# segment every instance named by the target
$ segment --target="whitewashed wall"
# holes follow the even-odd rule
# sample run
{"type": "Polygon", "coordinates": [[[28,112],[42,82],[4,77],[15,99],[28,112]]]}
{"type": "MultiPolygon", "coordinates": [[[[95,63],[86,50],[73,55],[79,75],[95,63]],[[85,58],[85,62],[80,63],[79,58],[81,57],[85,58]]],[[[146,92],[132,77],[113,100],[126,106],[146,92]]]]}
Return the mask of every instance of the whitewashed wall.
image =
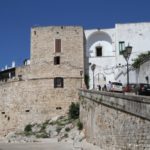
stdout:
{"type": "MultiPolygon", "coordinates": [[[[116,23],[115,28],[109,29],[102,29],[85,30],[86,42],[86,56],[88,60],[89,63],[86,64],[86,69],[89,73],[90,79],[90,88],[94,87],[93,86],[93,75],[89,64],[92,64],[96,64],[95,75],[95,85],[101,84],[102,86],[109,81],[116,81],[121,82],[125,84],[127,80],[126,67],[126,62],[122,55],[119,54],[119,41],[123,41],[125,42],[125,46],[128,46],[128,44],[133,47],[131,56],[130,57],[129,64],[133,64],[133,59],[135,59],[139,54],[144,53],[150,50],[150,23],[130,23],[128,24],[117,24],[116,23]],[[103,56],[101,57],[96,57],[95,50],[96,46],[101,46],[103,50],[103,56]],[[104,76],[106,79],[106,81],[104,81],[104,76]]],[[[138,70],[133,70],[135,71],[130,70],[129,75],[130,83],[134,83],[143,82],[145,81],[145,72],[143,75],[143,69],[142,68],[138,74],[138,70]]]]}
{"type": "Polygon", "coordinates": [[[115,64],[115,47],[114,42],[115,44],[115,40],[114,35],[115,37],[114,31],[113,29],[101,30],[97,29],[93,30],[87,30],[85,31],[86,41],[86,55],[88,59],[89,64],[87,64],[87,70],[89,71],[90,81],[90,89],[94,88],[93,87],[93,73],[91,69],[91,65],[94,64],[96,64],[96,68],[94,73],[95,75],[95,86],[97,89],[97,85],[101,85],[102,87],[109,81],[115,80],[114,79],[114,71],[109,69],[109,67],[113,67],[115,64]],[[96,48],[97,46],[101,46],[102,48],[102,55],[101,57],[97,57],[96,54],[96,48]]]}
{"type": "Polygon", "coordinates": [[[146,77],[148,77],[149,79],[148,83],[150,83],[150,64],[150,60],[146,62],[147,63],[142,64],[139,70],[138,78],[138,82],[141,83],[147,83],[146,77]]]}
{"type": "MultiPolygon", "coordinates": [[[[128,46],[128,44],[133,47],[131,57],[130,55],[129,63],[131,64],[133,63],[133,59],[135,59],[139,54],[144,53],[150,50],[150,23],[132,23],[128,24],[117,24],[115,28],[116,32],[116,64],[118,65],[120,64],[121,66],[127,64],[122,55],[119,55],[119,41],[125,41],[125,45],[128,46]]],[[[137,79],[137,71],[130,71],[129,78],[131,83],[137,83],[145,80],[143,75],[142,77],[142,75],[137,79]]],[[[121,82],[126,83],[126,74],[123,74],[117,78],[117,80],[121,80],[121,82]],[[124,78],[125,76],[125,80],[124,78]]],[[[140,73],[143,74],[142,72],[140,73]]],[[[139,70],[141,71],[143,70],[139,70]]]]}

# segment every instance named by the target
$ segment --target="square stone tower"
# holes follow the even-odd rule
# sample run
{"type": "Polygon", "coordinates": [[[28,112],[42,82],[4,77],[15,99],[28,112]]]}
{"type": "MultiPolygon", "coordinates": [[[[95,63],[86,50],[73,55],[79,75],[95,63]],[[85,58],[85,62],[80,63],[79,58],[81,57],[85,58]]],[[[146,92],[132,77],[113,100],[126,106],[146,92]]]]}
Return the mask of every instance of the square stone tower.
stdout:
{"type": "MultiPolygon", "coordinates": [[[[78,101],[78,88],[81,87],[83,75],[81,77],[81,70],[83,73],[84,65],[84,32],[82,27],[72,26],[50,26],[48,27],[35,27],[31,29],[31,61],[30,68],[31,66],[30,77],[31,80],[35,80],[39,83],[39,87],[42,93],[46,93],[42,95],[46,97],[46,100],[50,107],[52,107],[53,112],[62,110],[67,110],[69,105],[73,101],[78,101]]],[[[43,100],[38,100],[41,101],[43,100]]]]}

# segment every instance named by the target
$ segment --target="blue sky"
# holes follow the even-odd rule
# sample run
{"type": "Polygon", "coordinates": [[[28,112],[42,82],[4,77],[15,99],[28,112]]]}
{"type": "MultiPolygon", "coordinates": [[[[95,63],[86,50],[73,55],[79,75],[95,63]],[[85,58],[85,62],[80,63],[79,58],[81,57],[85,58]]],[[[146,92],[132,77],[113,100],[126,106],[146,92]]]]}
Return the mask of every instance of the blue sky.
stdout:
{"type": "Polygon", "coordinates": [[[82,25],[85,29],[92,28],[109,28],[114,27],[115,23],[143,22],[150,22],[150,10],[149,8],[150,4],[150,0],[0,0],[0,69],[6,65],[11,65],[11,61],[16,61],[16,65],[22,65],[23,60],[30,57],[30,28],[36,25],[40,26],[57,25],[82,25]]]}

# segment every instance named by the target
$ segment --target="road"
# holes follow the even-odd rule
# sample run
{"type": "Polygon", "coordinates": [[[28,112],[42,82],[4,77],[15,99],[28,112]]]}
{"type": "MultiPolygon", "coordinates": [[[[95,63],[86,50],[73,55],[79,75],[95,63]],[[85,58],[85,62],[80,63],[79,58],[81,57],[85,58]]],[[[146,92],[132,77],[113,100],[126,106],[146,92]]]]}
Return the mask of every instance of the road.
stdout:
{"type": "Polygon", "coordinates": [[[80,143],[81,142],[77,143],[79,142],[72,144],[74,143],[67,141],[69,142],[59,142],[55,139],[40,139],[39,141],[32,143],[5,143],[1,141],[0,142],[0,150],[77,150],[81,149],[82,146],[82,149],[87,150],[103,150],[99,148],[99,147],[92,144],[86,142],[86,140],[85,140],[80,143]]]}
{"type": "Polygon", "coordinates": [[[32,143],[16,144],[4,144],[0,143],[0,150],[73,150],[73,146],[70,142],[69,144],[67,143],[32,143]]]}

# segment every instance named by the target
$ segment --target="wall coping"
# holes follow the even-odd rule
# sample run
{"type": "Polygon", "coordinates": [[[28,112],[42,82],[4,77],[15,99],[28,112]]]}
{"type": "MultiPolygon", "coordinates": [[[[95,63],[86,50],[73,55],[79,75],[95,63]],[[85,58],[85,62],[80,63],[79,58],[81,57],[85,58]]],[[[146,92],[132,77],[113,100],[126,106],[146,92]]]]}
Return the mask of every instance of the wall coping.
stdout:
{"type": "Polygon", "coordinates": [[[139,96],[133,95],[134,96],[129,95],[125,95],[122,93],[118,93],[106,92],[100,91],[86,90],[80,89],[79,92],[79,96],[81,97],[81,101],[83,96],[84,101],[87,100],[95,102],[95,103],[103,105],[108,107],[111,108],[122,111],[127,113],[141,118],[150,121],[150,98],[148,97],[143,96],[139,96]]]}
{"type": "Polygon", "coordinates": [[[150,97],[138,95],[126,95],[123,93],[111,92],[99,91],[91,90],[79,89],[79,91],[84,92],[90,93],[103,95],[106,96],[112,96],[116,98],[119,98],[131,101],[139,102],[143,103],[147,103],[150,104],[150,97]]]}

